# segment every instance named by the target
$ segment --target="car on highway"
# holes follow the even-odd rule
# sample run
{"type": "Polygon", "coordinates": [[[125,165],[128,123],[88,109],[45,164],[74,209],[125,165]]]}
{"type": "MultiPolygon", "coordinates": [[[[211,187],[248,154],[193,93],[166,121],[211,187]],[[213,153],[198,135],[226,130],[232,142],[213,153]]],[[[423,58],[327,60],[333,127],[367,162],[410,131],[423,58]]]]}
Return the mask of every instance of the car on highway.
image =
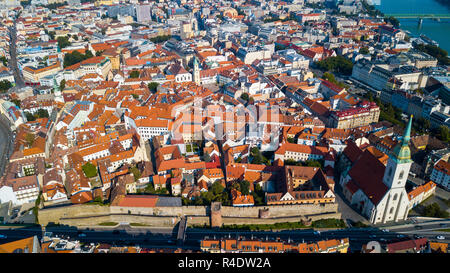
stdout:
{"type": "Polygon", "coordinates": [[[85,233],[82,233],[78,234],[78,237],[86,237],[86,234],[85,233]]]}
{"type": "Polygon", "coordinates": [[[442,227],[446,226],[448,224],[444,223],[440,223],[439,225],[442,227]]]}
{"type": "Polygon", "coordinates": [[[418,229],[422,229],[422,226],[416,225],[415,228],[418,229]]]}
{"type": "Polygon", "coordinates": [[[0,234],[0,239],[5,239],[8,237],[6,235],[0,234]]]}
{"type": "Polygon", "coordinates": [[[397,238],[403,238],[407,236],[403,234],[399,234],[398,233],[397,238]]]}
{"type": "Polygon", "coordinates": [[[435,237],[440,240],[445,240],[445,237],[441,235],[435,237]]]}
{"type": "Polygon", "coordinates": [[[314,231],[315,236],[316,235],[320,235],[320,231],[314,231]]]}
{"type": "Polygon", "coordinates": [[[389,232],[389,229],[383,229],[382,232],[389,232]]]}

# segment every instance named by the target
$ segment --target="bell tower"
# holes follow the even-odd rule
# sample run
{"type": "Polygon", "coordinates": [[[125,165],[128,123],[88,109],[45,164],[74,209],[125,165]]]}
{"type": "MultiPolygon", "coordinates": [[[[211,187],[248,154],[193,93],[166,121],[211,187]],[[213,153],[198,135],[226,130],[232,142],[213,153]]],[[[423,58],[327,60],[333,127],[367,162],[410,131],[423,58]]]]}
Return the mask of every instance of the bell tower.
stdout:
{"type": "Polygon", "coordinates": [[[193,66],[194,66],[193,69],[193,74],[194,82],[199,85],[200,85],[200,74],[199,65],[197,59],[197,57],[194,57],[193,66]]]}
{"type": "Polygon", "coordinates": [[[412,124],[413,115],[410,118],[402,139],[396,146],[392,152],[389,156],[388,162],[386,168],[383,179],[383,183],[389,188],[404,188],[412,164],[410,148],[409,147],[410,136],[412,124]]]}
{"type": "Polygon", "coordinates": [[[382,223],[393,221],[406,220],[408,213],[408,198],[405,186],[412,163],[411,156],[411,152],[409,146],[410,136],[412,124],[412,116],[411,116],[402,138],[390,154],[383,178],[383,182],[388,188],[383,204],[378,206],[381,212],[382,210],[382,219],[380,219],[382,223]]]}

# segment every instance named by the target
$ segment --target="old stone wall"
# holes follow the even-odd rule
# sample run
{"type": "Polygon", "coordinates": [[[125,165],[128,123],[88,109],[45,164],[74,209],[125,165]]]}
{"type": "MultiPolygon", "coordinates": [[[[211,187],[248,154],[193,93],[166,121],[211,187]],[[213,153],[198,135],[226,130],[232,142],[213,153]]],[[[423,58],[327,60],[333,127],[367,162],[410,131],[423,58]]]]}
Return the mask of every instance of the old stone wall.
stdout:
{"type": "MultiPolygon", "coordinates": [[[[189,224],[198,222],[199,224],[210,223],[210,208],[206,206],[159,207],[155,208],[113,207],[96,205],[71,205],[55,208],[50,208],[39,210],[38,218],[41,225],[46,225],[51,222],[55,223],[76,225],[97,224],[103,222],[122,222],[152,224],[165,226],[171,224],[166,221],[178,221],[181,216],[187,216],[193,219],[188,220],[189,224]]],[[[268,221],[272,221],[283,222],[282,218],[296,217],[299,219],[305,217],[314,220],[312,217],[319,217],[323,214],[337,214],[338,204],[327,204],[325,205],[286,205],[258,207],[250,207],[242,208],[221,206],[221,213],[223,217],[223,224],[229,224],[224,219],[241,218],[244,222],[246,218],[253,219],[258,219],[260,223],[264,223],[263,219],[259,218],[259,209],[268,207],[269,211],[268,221]]],[[[249,224],[257,220],[249,220],[249,224]]],[[[340,214],[339,217],[326,217],[329,218],[340,218],[340,214]]],[[[241,220],[240,224],[245,224],[241,220]]]]}

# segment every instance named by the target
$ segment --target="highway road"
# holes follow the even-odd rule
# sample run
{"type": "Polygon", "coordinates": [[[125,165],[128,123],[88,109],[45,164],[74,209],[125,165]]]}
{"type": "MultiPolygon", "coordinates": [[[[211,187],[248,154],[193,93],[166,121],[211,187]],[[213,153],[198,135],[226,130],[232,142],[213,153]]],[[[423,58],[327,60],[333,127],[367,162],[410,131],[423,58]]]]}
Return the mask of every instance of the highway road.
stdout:
{"type": "MultiPolygon", "coordinates": [[[[364,243],[375,240],[383,243],[389,241],[398,241],[406,239],[407,237],[422,236],[435,241],[450,243],[450,233],[442,232],[436,229],[450,228],[450,220],[436,222],[428,222],[402,226],[396,229],[392,228],[386,232],[381,229],[375,228],[351,228],[318,232],[311,229],[301,230],[279,231],[260,231],[256,232],[244,231],[231,231],[208,229],[196,229],[188,228],[186,232],[186,240],[184,244],[185,248],[199,250],[199,241],[206,236],[214,238],[243,236],[247,238],[254,237],[264,239],[271,239],[280,238],[284,240],[290,239],[295,242],[313,242],[326,239],[330,239],[349,238],[351,251],[359,251],[364,243]],[[442,241],[435,238],[439,235],[443,235],[446,238],[442,241]],[[416,226],[421,226],[421,229],[417,229],[416,226]]],[[[74,227],[50,227],[45,230],[50,231],[55,235],[68,237],[86,243],[108,243],[114,245],[138,245],[142,247],[152,247],[175,248],[177,230],[170,228],[142,228],[126,226],[120,226],[113,229],[108,227],[102,228],[82,228],[78,229],[74,227]]],[[[8,236],[6,239],[0,239],[0,244],[36,235],[40,238],[42,237],[42,231],[40,227],[27,227],[29,228],[9,229],[0,229],[0,234],[8,236]]]]}

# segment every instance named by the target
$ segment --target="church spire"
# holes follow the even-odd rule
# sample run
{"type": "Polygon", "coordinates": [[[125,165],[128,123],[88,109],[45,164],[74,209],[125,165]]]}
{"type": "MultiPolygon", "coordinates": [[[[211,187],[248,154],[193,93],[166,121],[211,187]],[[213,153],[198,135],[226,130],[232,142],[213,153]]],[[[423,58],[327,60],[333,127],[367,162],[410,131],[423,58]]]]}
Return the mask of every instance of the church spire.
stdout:
{"type": "Polygon", "coordinates": [[[402,140],[397,144],[392,153],[392,156],[394,160],[398,163],[407,163],[411,162],[411,154],[409,146],[412,123],[413,116],[411,115],[407,126],[404,132],[402,140]]]}

